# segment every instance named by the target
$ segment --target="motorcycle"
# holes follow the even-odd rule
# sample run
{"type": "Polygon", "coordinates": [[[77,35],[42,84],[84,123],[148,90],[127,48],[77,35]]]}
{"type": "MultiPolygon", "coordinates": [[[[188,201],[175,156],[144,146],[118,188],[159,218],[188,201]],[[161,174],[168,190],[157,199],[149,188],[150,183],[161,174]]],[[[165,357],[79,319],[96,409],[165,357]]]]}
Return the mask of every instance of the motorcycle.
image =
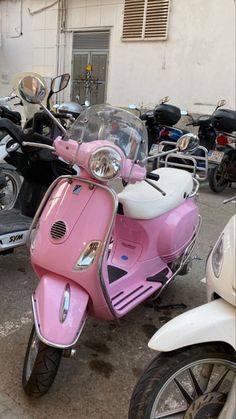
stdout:
{"type": "MultiPolygon", "coordinates": [[[[25,394],[34,397],[40,397],[49,390],[55,378],[62,356],[72,356],[77,342],[89,315],[105,320],[118,320],[151,296],[158,296],[177,274],[185,274],[200,230],[201,220],[195,198],[199,184],[188,172],[176,169],[162,168],[147,175],[145,164],[150,157],[146,157],[147,149],[147,132],[139,118],[127,111],[106,105],[97,105],[89,108],[80,115],[65,136],[56,138],[51,147],[52,152],[69,162],[79,164],[80,176],[63,176],[55,180],[46,193],[33,220],[29,235],[29,242],[32,265],[39,279],[38,285],[32,297],[34,324],[29,340],[24,363],[22,381],[25,394]],[[126,182],[126,187],[117,195],[108,182],[119,177],[126,182]]],[[[40,79],[28,78],[20,83],[21,93],[25,99],[39,101],[42,96],[40,79]],[[31,94],[28,88],[32,85],[31,94]]],[[[179,140],[175,152],[197,148],[196,137],[190,135],[179,140]]],[[[42,142],[35,147],[50,147],[42,142]]]]}
{"type": "Polygon", "coordinates": [[[236,111],[224,108],[216,111],[213,115],[213,125],[219,132],[217,137],[215,150],[213,150],[209,158],[212,167],[209,172],[209,185],[212,191],[217,193],[221,192],[229,185],[236,181],[236,118],[236,111]]]}
{"type": "MultiPolygon", "coordinates": [[[[51,144],[52,139],[66,132],[59,122],[57,118],[52,117],[48,117],[47,111],[36,112],[33,117],[25,125],[23,129],[8,118],[0,118],[0,129],[9,135],[9,139],[6,146],[8,157],[11,163],[19,172],[23,178],[23,182],[21,186],[19,194],[13,208],[0,212],[0,254],[6,254],[12,252],[15,248],[26,244],[29,230],[33,217],[49,185],[58,177],[62,175],[73,174],[78,173],[72,167],[52,154],[50,151],[23,146],[25,141],[34,141],[36,137],[39,142],[41,138],[45,139],[51,144]]],[[[4,183],[5,177],[0,177],[0,189],[4,183]]],[[[51,90],[57,90],[58,86],[54,87],[54,81],[52,81],[51,90]]],[[[64,75],[60,75],[59,81],[63,81],[64,75]]],[[[58,77],[56,82],[58,84],[58,77]]]]}
{"type": "MultiPolygon", "coordinates": [[[[2,129],[0,132],[0,196],[0,210],[7,210],[12,208],[15,204],[20,190],[21,184],[21,180],[19,175],[14,167],[10,163],[8,160],[8,154],[6,150],[6,146],[10,138],[8,134],[2,129]]],[[[0,118],[7,118],[19,126],[21,123],[21,114],[18,112],[12,111],[9,106],[9,102],[17,96],[13,95],[7,97],[0,97],[0,118]]]]}
{"type": "MultiPolygon", "coordinates": [[[[129,105],[130,108],[140,112],[140,119],[146,122],[145,123],[148,131],[148,149],[150,155],[160,150],[159,143],[163,141],[168,142],[164,146],[163,150],[165,151],[173,149],[177,140],[184,134],[188,133],[188,131],[174,127],[180,120],[182,116],[187,116],[192,119],[186,124],[186,126],[190,125],[198,128],[198,136],[200,141],[200,145],[205,147],[208,151],[215,147],[215,141],[217,134],[216,130],[212,125],[211,116],[207,115],[202,115],[195,119],[187,111],[181,111],[179,107],[166,103],[171,99],[167,96],[160,100],[159,104],[153,109],[155,110],[148,111],[143,114],[141,112],[135,105],[129,105]]],[[[158,166],[158,164],[164,163],[164,158],[162,162],[154,159],[152,167],[154,171],[158,166]]],[[[205,164],[199,160],[197,166],[201,169],[205,164]]],[[[216,109],[224,104],[224,101],[220,101],[217,105],[216,109]]],[[[199,157],[204,156],[204,152],[198,150],[199,157]]],[[[176,161],[173,157],[172,162],[176,161]]],[[[188,163],[183,161],[182,163],[186,164],[188,163]]]]}
{"type": "MultiPolygon", "coordinates": [[[[206,265],[206,280],[208,303],[180,315],[170,321],[154,334],[148,344],[151,349],[160,352],[143,373],[135,387],[131,399],[129,411],[129,419],[185,418],[214,419],[235,419],[236,415],[235,393],[236,389],[236,330],[235,326],[236,312],[236,271],[235,259],[236,249],[236,214],[234,214],[229,221],[209,254],[206,265]]],[[[236,195],[235,197],[224,202],[236,200],[236,195]]]]}

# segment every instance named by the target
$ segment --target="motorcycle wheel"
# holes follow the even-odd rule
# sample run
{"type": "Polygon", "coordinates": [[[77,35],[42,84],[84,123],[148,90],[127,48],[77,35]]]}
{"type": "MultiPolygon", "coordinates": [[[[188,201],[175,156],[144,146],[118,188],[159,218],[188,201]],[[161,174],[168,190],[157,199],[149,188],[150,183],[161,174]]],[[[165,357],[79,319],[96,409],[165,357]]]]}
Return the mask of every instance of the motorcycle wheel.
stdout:
{"type": "Polygon", "coordinates": [[[62,349],[57,348],[49,346],[43,343],[38,337],[34,326],[31,332],[25,357],[22,378],[22,383],[25,393],[29,396],[33,398],[37,398],[43,396],[49,390],[53,383],[57,373],[60,363],[62,355],[62,349]]]}
{"type": "Polygon", "coordinates": [[[16,202],[21,186],[21,179],[18,173],[14,169],[6,168],[3,166],[1,171],[1,175],[5,176],[7,184],[4,188],[1,189],[0,194],[1,195],[0,200],[0,210],[7,210],[13,208],[16,202]]]}
{"type": "Polygon", "coordinates": [[[220,343],[206,343],[187,347],[168,353],[160,353],[152,362],[142,375],[133,392],[130,404],[129,413],[129,419],[156,419],[160,418],[165,419],[204,419],[208,418],[217,419],[224,405],[226,400],[236,373],[236,361],[235,354],[231,353],[227,346],[220,343]]]}
{"type": "Polygon", "coordinates": [[[227,186],[228,182],[225,178],[225,172],[227,168],[226,165],[226,163],[224,163],[219,166],[217,166],[212,169],[210,169],[208,176],[209,185],[211,190],[214,192],[218,193],[223,191],[227,186]]]}

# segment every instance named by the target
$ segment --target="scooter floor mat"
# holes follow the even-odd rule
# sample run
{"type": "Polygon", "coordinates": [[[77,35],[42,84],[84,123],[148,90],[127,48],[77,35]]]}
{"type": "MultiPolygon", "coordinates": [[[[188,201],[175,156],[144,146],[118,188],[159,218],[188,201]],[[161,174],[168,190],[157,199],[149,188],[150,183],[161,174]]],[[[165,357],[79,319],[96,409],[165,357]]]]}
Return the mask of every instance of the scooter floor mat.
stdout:
{"type": "Polygon", "coordinates": [[[1,211],[0,214],[0,235],[17,232],[20,231],[24,230],[28,230],[31,224],[32,220],[30,217],[25,217],[27,216],[22,215],[20,211],[16,209],[10,209],[12,210],[1,211]]]}

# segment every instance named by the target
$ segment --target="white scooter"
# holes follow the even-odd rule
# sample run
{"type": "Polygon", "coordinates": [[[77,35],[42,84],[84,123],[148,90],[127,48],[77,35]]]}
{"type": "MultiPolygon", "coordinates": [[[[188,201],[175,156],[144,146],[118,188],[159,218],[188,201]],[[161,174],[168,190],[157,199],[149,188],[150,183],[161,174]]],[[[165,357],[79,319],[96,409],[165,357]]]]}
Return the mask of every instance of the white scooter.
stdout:
{"type": "MultiPolygon", "coordinates": [[[[206,267],[206,278],[208,303],[180,315],[173,319],[156,332],[147,345],[152,349],[160,352],[143,373],[138,382],[133,392],[130,404],[129,419],[210,419],[236,419],[236,292],[236,213],[234,214],[224,229],[208,257],[206,267]]],[[[236,201],[236,196],[224,202],[236,201]]]]}

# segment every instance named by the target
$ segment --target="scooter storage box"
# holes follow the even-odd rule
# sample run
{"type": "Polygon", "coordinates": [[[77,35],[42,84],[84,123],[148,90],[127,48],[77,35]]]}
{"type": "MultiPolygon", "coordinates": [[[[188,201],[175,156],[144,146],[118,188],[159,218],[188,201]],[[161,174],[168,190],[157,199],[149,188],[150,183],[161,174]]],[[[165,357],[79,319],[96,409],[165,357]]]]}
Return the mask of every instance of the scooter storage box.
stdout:
{"type": "Polygon", "coordinates": [[[155,120],[158,124],[170,126],[174,125],[180,120],[181,116],[181,112],[179,108],[173,105],[167,104],[160,104],[155,107],[154,112],[154,116],[155,120]]]}
{"type": "Polygon", "coordinates": [[[217,130],[226,132],[230,133],[234,131],[236,131],[236,111],[235,111],[228,109],[219,109],[213,113],[213,125],[217,130]]]}

